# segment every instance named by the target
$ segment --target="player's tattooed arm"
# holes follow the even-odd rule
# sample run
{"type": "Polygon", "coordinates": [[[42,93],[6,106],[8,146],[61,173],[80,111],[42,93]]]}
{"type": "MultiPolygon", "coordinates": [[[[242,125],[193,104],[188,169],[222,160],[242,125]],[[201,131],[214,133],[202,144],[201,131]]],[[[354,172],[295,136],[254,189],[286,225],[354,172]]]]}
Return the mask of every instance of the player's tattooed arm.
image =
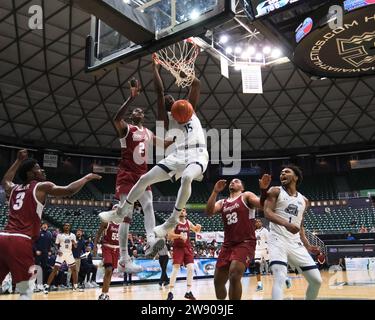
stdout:
{"type": "Polygon", "coordinates": [[[200,96],[200,92],[201,88],[200,80],[198,78],[194,78],[194,79],[190,88],[188,99],[192,106],[193,106],[194,110],[196,110],[200,96]]]}
{"type": "Polygon", "coordinates": [[[104,232],[108,225],[108,223],[104,222],[102,222],[96,234],[94,241],[93,256],[97,256],[97,245],[100,241],[104,232]]]}
{"type": "Polygon", "coordinates": [[[223,191],[226,185],[227,181],[228,180],[220,180],[218,181],[217,181],[212,192],[212,193],[209,198],[206,205],[205,211],[208,216],[212,216],[215,214],[220,212],[222,208],[222,201],[216,201],[218,194],[223,191]]]}
{"type": "Polygon", "coordinates": [[[264,205],[264,212],[265,216],[269,221],[284,227],[290,232],[293,234],[299,233],[300,229],[299,227],[276,215],[275,211],[277,199],[279,195],[280,191],[280,189],[275,187],[273,187],[268,190],[267,198],[264,205]]]}
{"type": "Polygon", "coordinates": [[[2,180],[2,185],[4,189],[7,196],[9,196],[12,189],[14,185],[13,180],[19,167],[23,160],[27,159],[28,155],[26,148],[18,151],[16,160],[8,170],[5,174],[2,180]]]}

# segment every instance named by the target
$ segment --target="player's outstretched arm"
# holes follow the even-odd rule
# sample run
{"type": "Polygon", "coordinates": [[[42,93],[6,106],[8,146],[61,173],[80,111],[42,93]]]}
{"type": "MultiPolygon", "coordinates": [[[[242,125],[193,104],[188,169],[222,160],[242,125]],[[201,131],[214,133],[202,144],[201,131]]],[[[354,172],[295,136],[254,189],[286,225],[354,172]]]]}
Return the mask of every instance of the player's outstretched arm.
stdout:
{"type": "Polygon", "coordinates": [[[222,201],[216,201],[218,194],[223,191],[226,185],[227,181],[228,180],[221,180],[217,181],[211,194],[207,202],[206,206],[205,211],[208,216],[212,216],[217,213],[221,211],[222,207],[222,201]]]}
{"type": "Polygon", "coordinates": [[[168,129],[169,122],[166,108],[165,107],[165,99],[164,94],[165,94],[163,82],[160,75],[160,68],[161,66],[156,62],[154,58],[152,60],[153,74],[153,78],[154,86],[157,97],[157,106],[158,110],[157,115],[157,120],[159,121],[163,121],[164,123],[165,128],[168,129]]]}
{"type": "Polygon", "coordinates": [[[17,155],[17,159],[15,161],[5,174],[2,180],[2,185],[7,195],[8,197],[13,187],[13,180],[19,167],[23,160],[27,159],[28,155],[26,148],[18,151],[17,155]]]}
{"type": "Polygon", "coordinates": [[[196,110],[200,96],[200,92],[201,88],[200,80],[198,78],[194,78],[194,79],[190,88],[188,99],[192,106],[193,106],[194,110],[196,110]]]}
{"type": "Polygon", "coordinates": [[[92,173],[90,173],[82,178],[73,182],[66,186],[58,186],[51,182],[43,182],[38,184],[36,192],[37,199],[42,203],[44,203],[47,195],[58,197],[62,197],[71,196],[80,191],[85,184],[93,180],[100,180],[102,176],[92,173]]]}
{"type": "Polygon", "coordinates": [[[96,234],[94,241],[93,256],[97,256],[97,245],[100,241],[104,231],[107,228],[108,224],[107,222],[102,222],[96,234]]]}
{"type": "Polygon", "coordinates": [[[294,234],[298,233],[301,229],[297,226],[288,222],[288,221],[276,215],[275,211],[277,199],[279,195],[281,189],[273,187],[268,191],[266,202],[265,200],[264,208],[264,212],[266,219],[276,224],[283,226],[290,232],[294,234]]]}
{"type": "Polygon", "coordinates": [[[203,227],[199,224],[194,225],[190,220],[189,222],[190,230],[194,232],[195,233],[200,233],[202,228],[203,227]]]}
{"type": "Polygon", "coordinates": [[[138,96],[140,92],[140,88],[139,81],[133,78],[129,83],[130,87],[130,95],[128,98],[118,110],[113,119],[114,124],[119,137],[121,138],[125,136],[127,134],[128,126],[128,125],[124,119],[123,119],[126,112],[129,106],[136,96],[138,96]]]}

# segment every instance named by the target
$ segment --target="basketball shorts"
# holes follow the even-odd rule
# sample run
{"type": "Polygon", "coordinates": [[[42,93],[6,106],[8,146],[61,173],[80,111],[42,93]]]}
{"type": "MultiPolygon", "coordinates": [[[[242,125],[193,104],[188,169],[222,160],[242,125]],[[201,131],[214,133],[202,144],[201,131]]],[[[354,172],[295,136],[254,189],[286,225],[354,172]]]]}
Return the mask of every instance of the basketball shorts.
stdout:
{"type": "Polygon", "coordinates": [[[241,262],[248,268],[250,263],[254,259],[255,249],[255,242],[241,242],[241,243],[234,245],[226,247],[222,246],[217,260],[216,267],[221,268],[229,267],[232,261],[237,261],[241,262]]]}
{"type": "Polygon", "coordinates": [[[309,253],[303,244],[300,240],[292,241],[288,240],[281,236],[270,234],[268,242],[268,247],[270,259],[270,266],[277,264],[285,265],[287,267],[288,264],[300,270],[301,271],[305,271],[317,268],[317,266],[309,253]]]}
{"type": "Polygon", "coordinates": [[[6,276],[10,271],[13,283],[17,283],[30,280],[33,275],[34,258],[33,253],[32,243],[31,239],[26,238],[21,236],[11,235],[0,235],[0,285],[6,276]]]}
{"type": "Polygon", "coordinates": [[[112,248],[105,245],[102,246],[102,251],[103,263],[104,267],[112,266],[113,269],[116,269],[117,267],[120,254],[119,248],[112,248]]]}
{"type": "MultiPolygon", "coordinates": [[[[115,195],[116,199],[120,199],[120,195],[122,194],[126,194],[127,195],[143,174],[136,173],[119,169],[116,179],[116,191],[115,195]]],[[[149,185],[146,190],[151,192],[151,188],[149,185]]]]}
{"type": "Polygon", "coordinates": [[[62,255],[57,255],[55,262],[55,266],[60,266],[63,264],[64,260],[69,267],[75,265],[75,259],[72,253],[66,253],[64,251],[62,255]]]}
{"type": "Polygon", "coordinates": [[[173,264],[185,265],[185,266],[191,263],[194,263],[194,255],[192,247],[188,247],[184,246],[186,247],[173,247],[173,264]]]}
{"type": "Polygon", "coordinates": [[[188,166],[192,164],[196,164],[200,165],[202,170],[201,174],[193,180],[201,181],[203,178],[203,174],[206,170],[208,165],[209,157],[208,152],[206,148],[193,148],[186,150],[178,150],[170,154],[164,159],[160,161],[157,165],[165,170],[169,175],[173,180],[173,178],[177,181],[182,175],[184,171],[188,166]]]}
{"type": "Polygon", "coordinates": [[[255,261],[259,260],[260,261],[264,260],[267,261],[269,260],[269,256],[268,249],[260,249],[255,251],[255,261]]]}

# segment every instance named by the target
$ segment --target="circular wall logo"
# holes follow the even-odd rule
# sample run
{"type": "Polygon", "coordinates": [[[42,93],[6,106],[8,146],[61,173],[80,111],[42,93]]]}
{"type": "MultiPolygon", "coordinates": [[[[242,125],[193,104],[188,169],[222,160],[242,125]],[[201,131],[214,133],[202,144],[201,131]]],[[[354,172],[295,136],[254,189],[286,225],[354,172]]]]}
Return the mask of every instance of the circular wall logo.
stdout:
{"type": "Polygon", "coordinates": [[[303,39],[297,46],[294,53],[294,63],[304,71],[315,76],[334,78],[347,77],[355,77],[375,74],[375,6],[371,5],[345,14],[343,18],[343,25],[335,29],[331,29],[328,24],[314,30],[303,39]]]}

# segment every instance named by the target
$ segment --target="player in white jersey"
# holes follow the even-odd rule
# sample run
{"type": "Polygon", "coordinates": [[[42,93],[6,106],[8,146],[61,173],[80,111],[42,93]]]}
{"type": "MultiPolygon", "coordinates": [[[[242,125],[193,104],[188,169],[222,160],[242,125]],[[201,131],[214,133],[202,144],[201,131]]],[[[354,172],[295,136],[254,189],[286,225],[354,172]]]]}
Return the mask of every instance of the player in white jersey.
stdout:
{"type": "Polygon", "coordinates": [[[308,206],[308,200],[301,194],[297,190],[297,186],[301,183],[303,178],[301,170],[297,166],[291,165],[287,165],[281,172],[280,177],[281,187],[270,187],[264,207],[265,216],[270,222],[270,233],[268,243],[270,258],[270,265],[274,279],[272,293],[272,299],[278,300],[283,299],[283,290],[285,281],[287,277],[287,267],[288,263],[298,269],[308,282],[308,287],[306,293],[306,299],[316,299],[318,295],[322,280],[320,273],[313,259],[308,252],[315,254],[319,252],[319,248],[311,246],[305,235],[303,224],[304,213],[308,206]]]}
{"type": "MultiPolygon", "coordinates": [[[[169,95],[164,95],[164,89],[162,81],[159,74],[158,67],[154,61],[154,81],[157,94],[158,108],[158,120],[164,121],[165,127],[170,129],[167,135],[170,139],[175,138],[175,144],[170,147],[173,151],[149,171],[140,178],[129,193],[125,202],[119,209],[100,213],[100,216],[103,221],[120,221],[133,210],[133,205],[142,195],[145,191],[147,186],[160,182],[168,180],[176,180],[181,178],[181,186],[179,190],[172,215],[161,225],[153,229],[158,238],[164,238],[170,230],[174,229],[178,222],[180,213],[185,206],[191,195],[191,185],[194,180],[201,181],[204,173],[207,168],[209,158],[202,126],[200,121],[195,113],[189,121],[185,123],[178,123],[171,115],[170,110],[175,100],[169,95]]],[[[200,94],[200,81],[195,78],[190,89],[188,100],[195,110],[200,94]]]]}
{"type": "Polygon", "coordinates": [[[262,270],[261,266],[263,266],[268,274],[269,253],[268,255],[268,239],[269,231],[263,227],[263,223],[260,219],[256,219],[255,224],[256,229],[255,231],[256,241],[255,262],[255,267],[257,280],[257,284],[256,291],[260,291],[263,290],[263,285],[261,279],[261,270],[262,270]]]}
{"type": "Polygon", "coordinates": [[[57,235],[55,243],[58,247],[58,255],[57,255],[54,268],[49,277],[47,282],[44,286],[44,293],[48,295],[49,288],[64,261],[65,261],[70,269],[72,275],[73,285],[73,291],[77,291],[77,286],[78,280],[76,268],[75,259],[73,255],[72,248],[77,246],[76,235],[70,232],[70,223],[64,223],[63,228],[63,232],[57,235]]]}

